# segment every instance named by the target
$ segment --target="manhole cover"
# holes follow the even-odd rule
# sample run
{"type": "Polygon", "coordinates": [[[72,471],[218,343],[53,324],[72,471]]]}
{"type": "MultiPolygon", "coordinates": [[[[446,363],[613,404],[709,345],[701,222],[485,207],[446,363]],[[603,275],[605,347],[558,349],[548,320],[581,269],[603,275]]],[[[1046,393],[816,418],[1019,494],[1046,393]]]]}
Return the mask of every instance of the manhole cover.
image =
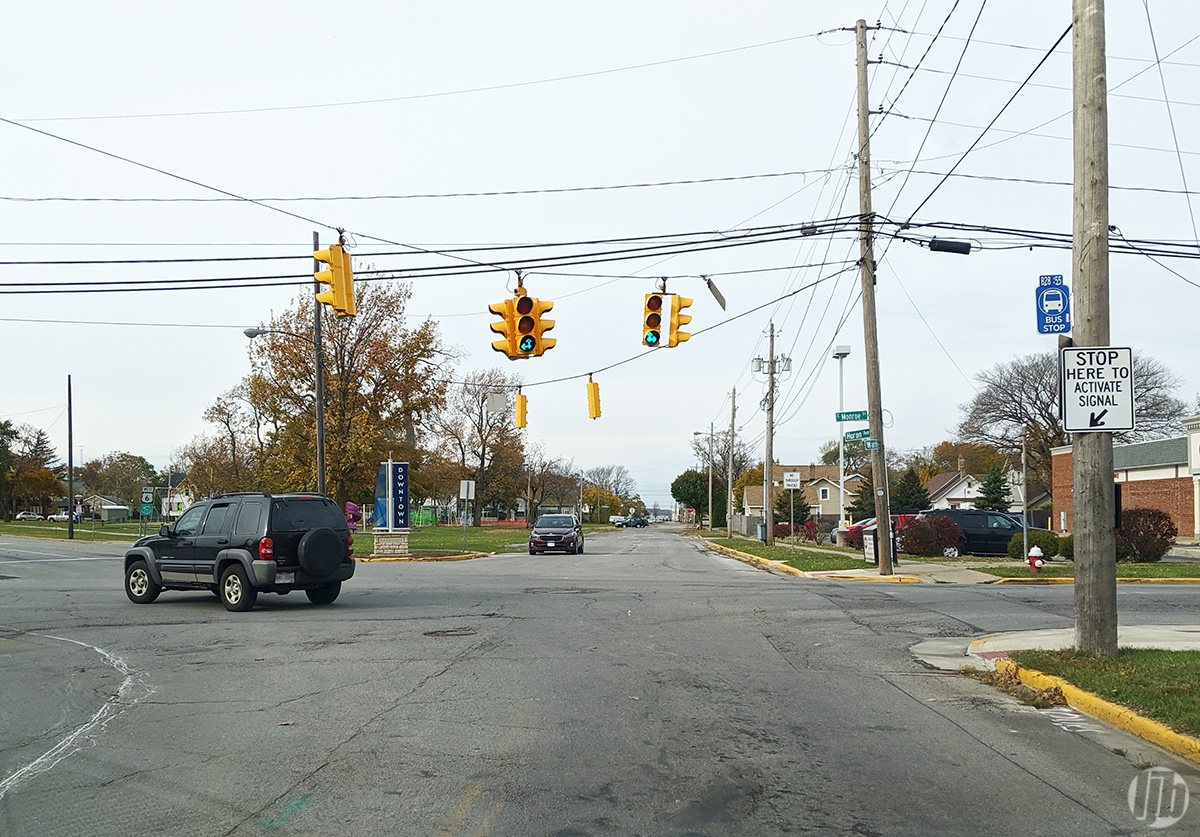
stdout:
{"type": "Polygon", "coordinates": [[[449,637],[470,636],[476,633],[474,629],[466,627],[456,628],[428,631],[423,634],[429,637],[449,637]]]}

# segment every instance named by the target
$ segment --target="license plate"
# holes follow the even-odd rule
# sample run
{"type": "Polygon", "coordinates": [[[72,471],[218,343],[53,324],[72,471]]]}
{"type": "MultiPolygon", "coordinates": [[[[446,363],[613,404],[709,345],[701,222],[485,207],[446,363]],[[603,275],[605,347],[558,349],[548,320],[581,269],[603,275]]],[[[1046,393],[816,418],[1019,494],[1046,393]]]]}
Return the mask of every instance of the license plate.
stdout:
{"type": "Polygon", "coordinates": [[[278,572],[276,576],[276,584],[290,584],[295,582],[295,572],[278,572]]]}

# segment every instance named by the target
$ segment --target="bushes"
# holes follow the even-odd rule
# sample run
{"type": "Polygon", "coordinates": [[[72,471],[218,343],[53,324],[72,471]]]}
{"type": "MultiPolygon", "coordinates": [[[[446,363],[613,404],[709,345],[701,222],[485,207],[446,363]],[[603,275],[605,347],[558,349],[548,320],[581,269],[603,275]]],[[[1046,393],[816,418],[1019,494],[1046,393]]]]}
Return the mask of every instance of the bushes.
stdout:
{"type": "MultiPolygon", "coordinates": [[[[1040,529],[1029,529],[1028,534],[1028,542],[1031,550],[1035,545],[1040,548],[1045,559],[1048,560],[1061,553],[1060,538],[1053,532],[1040,529]]],[[[1007,551],[1009,557],[1016,560],[1027,560],[1027,554],[1024,550],[1024,533],[1017,533],[1009,541],[1007,551]]]]}
{"type": "Polygon", "coordinates": [[[863,549],[863,541],[862,530],[860,527],[859,529],[848,531],[845,538],[845,544],[856,549],[863,549]]]}
{"type": "Polygon", "coordinates": [[[918,518],[908,521],[898,532],[898,543],[900,550],[905,553],[921,556],[941,556],[948,547],[957,547],[961,533],[960,528],[949,518],[942,515],[928,518],[918,518]]]}
{"type": "MultiPolygon", "coordinates": [[[[773,534],[776,539],[783,538],[790,538],[791,534],[791,525],[788,523],[778,523],[774,525],[773,534]]],[[[797,533],[802,534],[802,527],[797,526],[797,533]]]]}
{"type": "Polygon", "coordinates": [[[1073,547],[1073,534],[1064,534],[1059,536],[1059,555],[1069,560],[1073,560],[1074,556],[1073,547]]]}
{"type": "Polygon", "coordinates": [[[1174,544],[1178,531],[1168,514],[1158,509],[1144,508],[1123,509],[1121,517],[1122,525],[1116,532],[1116,553],[1118,562],[1150,563],[1159,561],[1171,548],[1174,544]]]}

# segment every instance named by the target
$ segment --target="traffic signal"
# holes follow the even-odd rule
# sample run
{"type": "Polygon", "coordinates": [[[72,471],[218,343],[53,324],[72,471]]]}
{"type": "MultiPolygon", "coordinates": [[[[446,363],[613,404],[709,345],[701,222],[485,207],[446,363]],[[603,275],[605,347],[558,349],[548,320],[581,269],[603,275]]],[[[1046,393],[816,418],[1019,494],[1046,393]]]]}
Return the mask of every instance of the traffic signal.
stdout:
{"type": "Polygon", "coordinates": [[[682,313],[684,309],[692,306],[693,300],[673,293],[670,297],[671,302],[668,343],[668,347],[673,347],[690,339],[691,334],[679,330],[681,326],[688,324],[692,320],[692,316],[682,313]]]}
{"type": "Polygon", "coordinates": [[[599,385],[589,379],[587,386],[588,412],[591,419],[597,419],[601,416],[600,402],[599,385]]]}
{"type": "Polygon", "coordinates": [[[642,340],[643,344],[649,347],[657,347],[661,345],[661,327],[664,310],[664,293],[652,293],[645,296],[642,340]]]}
{"type": "Polygon", "coordinates": [[[539,356],[556,344],[556,339],[544,337],[544,332],[554,328],[554,321],[542,318],[553,306],[553,302],[540,300],[527,296],[522,288],[518,288],[517,295],[512,299],[489,305],[489,311],[501,317],[501,321],[489,325],[493,332],[503,335],[503,339],[492,342],[493,349],[504,353],[511,359],[520,359],[539,356]]]}
{"type": "Polygon", "coordinates": [[[323,250],[314,251],[313,256],[316,261],[329,265],[328,269],[317,271],[314,278],[320,283],[329,285],[329,290],[316,294],[316,300],[331,307],[339,317],[356,315],[356,305],[353,287],[353,278],[351,257],[340,243],[323,250]]]}
{"type": "Polygon", "coordinates": [[[516,416],[515,425],[518,428],[526,428],[526,398],[523,394],[517,393],[515,403],[515,412],[516,416]]]}

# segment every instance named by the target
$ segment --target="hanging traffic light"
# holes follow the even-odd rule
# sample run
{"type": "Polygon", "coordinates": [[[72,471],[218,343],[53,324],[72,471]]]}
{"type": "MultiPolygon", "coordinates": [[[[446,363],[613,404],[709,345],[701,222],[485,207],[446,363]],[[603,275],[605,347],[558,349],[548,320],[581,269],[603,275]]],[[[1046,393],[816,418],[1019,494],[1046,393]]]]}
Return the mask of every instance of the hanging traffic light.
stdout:
{"type": "Polygon", "coordinates": [[[526,396],[518,392],[515,401],[515,426],[518,428],[526,428],[526,396]]]}
{"type": "Polygon", "coordinates": [[[504,353],[511,359],[522,359],[539,356],[556,344],[556,339],[543,337],[544,333],[554,327],[554,321],[543,318],[545,313],[553,308],[554,303],[529,297],[523,287],[518,287],[515,298],[489,305],[489,311],[501,317],[501,321],[490,324],[491,330],[505,338],[492,342],[493,349],[504,353]]]}
{"type": "Polygon", "coordinates": [[[642,332],[642,341],[645,346],[658,348],[661,344],[661,327],[664,310],[664,293],[652,293],[645,296],[643,325],[642,332]]]}
{"type": "Polygon", "coordinates": [[[356,316],[356,304],[353,287],[352,263],[350,254],[345,251],[343,244],[339,243],[313,253],[314,260],[327,265],[328,269],[315,271],[315,278],[318,282],[329,286],[329,290],[316,294],[316,300],[331,307],[339,317],[356,316]]]}
{"type": "Polygon", "coordinates": [[[671,305],[670,304],[668,347],[676,347],[680,342],[684,342],[690,339],[691,334],[679,330],[681,326],[691,323],[692,317],[681,312],[692,305],[693,299],[685,298],[676,294],[670,295],[671,305]]]}
{"type": "Polygon", "coordinates": [[[591,375],[587,384],[588,411],[590,419],[597,419],[601,416],[600,402],[599,385],[591,380],[591,375]]]}

